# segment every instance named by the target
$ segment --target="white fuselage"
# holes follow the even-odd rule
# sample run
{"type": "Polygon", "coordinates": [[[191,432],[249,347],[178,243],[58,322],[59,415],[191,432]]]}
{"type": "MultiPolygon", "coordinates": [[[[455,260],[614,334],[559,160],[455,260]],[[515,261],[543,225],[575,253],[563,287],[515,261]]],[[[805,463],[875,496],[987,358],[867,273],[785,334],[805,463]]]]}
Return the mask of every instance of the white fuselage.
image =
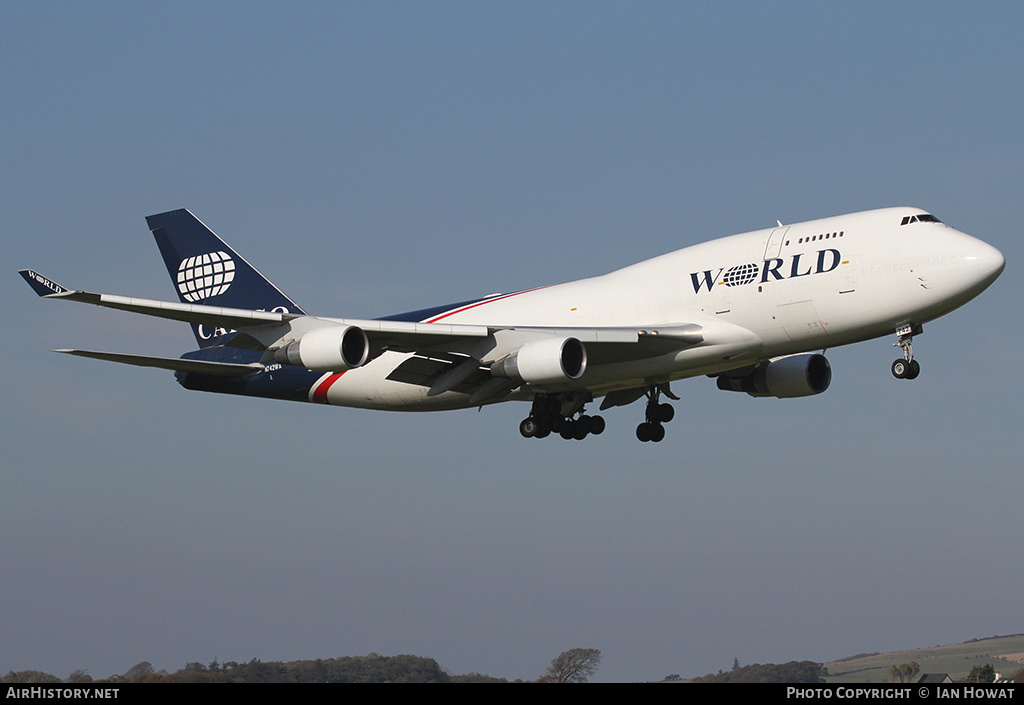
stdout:
{"type": "MultiPolygon", "coordinates": [[[[916,208],[892,208],[839,216],[731,236],[685,248],[605,275],[486,300],[434,316],[426,321],[510,328],[629,328],[695,324],[704,328],[704,343],[646,359],[590,365],[583,376],[566,387],[590,392],[596,397],[612,391],[725,371],[774,357],[838,346],[890,334],[903,324],[922,325],[964,304],[991,284],[1003,268],[1003,256],[988,244],[939,222],[901,222],[926,213],[916,208]]],[[[470,396],[450,391],[430,398],[425,387],[385,379],[409,354],[387,352],[360,368],[338,375],[324,375],[329,387],[320,389],[330,404],[382,409],[419,410],[465,407],[470,396]]],[[[489,363],[503,354],[500,338],[481,351],[478,343],[471,353],[489,363]]],[[[520,390],[518,398],[526,398],[529,390],[520,390]]]]}

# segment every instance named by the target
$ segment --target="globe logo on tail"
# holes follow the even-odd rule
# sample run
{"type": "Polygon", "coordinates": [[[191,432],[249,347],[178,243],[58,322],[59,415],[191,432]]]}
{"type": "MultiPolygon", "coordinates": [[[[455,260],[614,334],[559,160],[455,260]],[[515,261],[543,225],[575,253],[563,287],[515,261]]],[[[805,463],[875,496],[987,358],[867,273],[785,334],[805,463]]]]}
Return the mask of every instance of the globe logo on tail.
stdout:
{"type": "Polygon", "coordinates": [[[235,263],[227,253],[220,251],[187,258],[180,263],[177,275],[177,286],[182,297],[188,301],[195,302],[224,293],[232,283],[235,273],[235,263]]]}

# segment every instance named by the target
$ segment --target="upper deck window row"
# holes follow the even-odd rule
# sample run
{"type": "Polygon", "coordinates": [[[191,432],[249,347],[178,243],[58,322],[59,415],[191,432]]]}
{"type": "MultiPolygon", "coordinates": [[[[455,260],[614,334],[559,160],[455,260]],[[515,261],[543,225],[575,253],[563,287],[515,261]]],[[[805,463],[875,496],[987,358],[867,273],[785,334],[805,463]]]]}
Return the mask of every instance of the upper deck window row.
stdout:
{"type": "MultiPolygon", "coordinates": [[[[831,238],[844,237],[844,231],[840,231],[838,232],[827,233],[808,237],[803,237],[798,240],[798,244],[801,244],[831,238]]],[[[787,240],[787,245],[789,244],[787,240]]]]}

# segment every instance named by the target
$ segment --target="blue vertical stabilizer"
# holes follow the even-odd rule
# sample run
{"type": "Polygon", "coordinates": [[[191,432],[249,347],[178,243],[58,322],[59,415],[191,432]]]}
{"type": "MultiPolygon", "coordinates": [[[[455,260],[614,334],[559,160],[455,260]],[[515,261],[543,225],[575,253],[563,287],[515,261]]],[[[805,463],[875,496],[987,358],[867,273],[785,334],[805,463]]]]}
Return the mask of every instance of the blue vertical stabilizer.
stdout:
{"type": "MultiPolygon", "coordinates": [[[[242,309],[271,311],[304,314],[303,310],[223,241],[188,210],[181,209],[146,217],[147,223],[155,238],[176,291],[181,302],[242,309]]],[[[233,331],[191,324],[199,345],[203,348],[226,344],[233,331]]]]}

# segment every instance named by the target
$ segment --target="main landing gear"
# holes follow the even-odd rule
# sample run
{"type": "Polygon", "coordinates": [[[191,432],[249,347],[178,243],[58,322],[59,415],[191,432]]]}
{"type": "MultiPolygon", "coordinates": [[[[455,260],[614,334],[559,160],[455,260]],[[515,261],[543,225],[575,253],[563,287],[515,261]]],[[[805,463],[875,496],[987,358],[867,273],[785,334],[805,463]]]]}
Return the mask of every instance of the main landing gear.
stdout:
{"type": "MultiPolygon", "coordinates": [[[[534,397],[530,415],[520,423],[520,434],[526,438],[543,438],[555,432],[564,439],[582,440],[589,435],[600,435],[605,429],[605,420],[600,416],[590,416],[584,413],[584,405],[591,400],[589,395],[564,393],[547,395],[539,394],[534,397]]],[[[643,442],[659,442],[665,438],[664,424],[674,419],[674,409],[670,404],[659,402],[662,393],[673,399],[678,399],[670,391],[667,384],[650,387],[643,393],[647,398],[645,421],[636,428],[637,438],[643,442]]],[[[635,400],[641,395],[637,389],[637,394],[625,403],[635,400]]]]}
{"type": "Polygon", "coordinates": [[[605,420],[600,416],[589,416],[584,413],[584,401],[569,397],[564,400],[555,396],[538,395],[534,399],[530,415],[520,423],[520,433],[525,438],[544,438],[556,431],[563,439],[583,440],[588,434],[598,435],[605,430],[605,420]]]}
{"type": "Polygon", "coordinates": [[[663,424],[671,421],[674,417],[674,409],[669,403],[659,403],[660,391],[659,387],[653,387],[645,393],[648,399],[645,411],[645,421],[637,426],[636,435],[641,442],[659,442],[665,438],[665,430],[663,424]]]}
{"type": "Polygon", "coordinates": [[[892,345],[903,350],[904,358],[895,360],[891,367],[892,374],[899,379],[914,379],[920,374],[920,365],[913,357],[913,349],[912,345],[913,335],[923,332],[922,325],[913,326],[909,324],[905,324],[897,329],[898,341],[892,345]]]}

